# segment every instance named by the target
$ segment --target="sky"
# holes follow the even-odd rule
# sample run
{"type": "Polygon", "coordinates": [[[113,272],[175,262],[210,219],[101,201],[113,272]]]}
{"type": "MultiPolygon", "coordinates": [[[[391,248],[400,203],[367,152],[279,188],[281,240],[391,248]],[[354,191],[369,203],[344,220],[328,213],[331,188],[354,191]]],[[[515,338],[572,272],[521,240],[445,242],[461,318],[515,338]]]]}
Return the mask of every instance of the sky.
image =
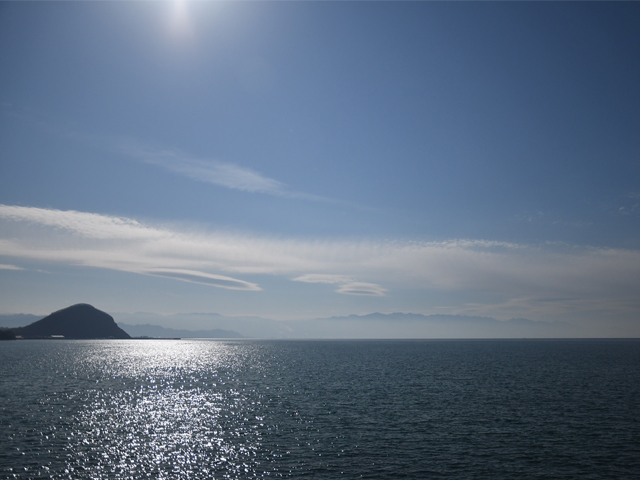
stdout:
{"type": "Polygon", "coordinates": [[[0,313],[46,314],[75,303],[89,303],[108,312],[210,312],[285,320],[373,313],[453,314],[568,322],[615,336],[640,336],[640,2],[231,2],[0,2],[0,313]]]}

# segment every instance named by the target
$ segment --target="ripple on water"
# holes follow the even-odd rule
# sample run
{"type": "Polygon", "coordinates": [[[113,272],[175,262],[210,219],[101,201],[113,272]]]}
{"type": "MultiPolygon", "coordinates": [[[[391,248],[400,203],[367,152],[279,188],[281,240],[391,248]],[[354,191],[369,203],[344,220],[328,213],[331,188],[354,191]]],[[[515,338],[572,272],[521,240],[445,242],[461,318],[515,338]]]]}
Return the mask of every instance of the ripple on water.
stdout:
{"type": "Polygon", "coordinates": [[[0,473],[10,478],[118,479],[123,478],[254,478],[313,476],[320,478],[354,477],[375,478],[631,478],[640,468],[640,427],[636,418],[640,397],[640,342],[352,342],[146,341],[24,341],[3,345],[0,354],[3,376],[0,382],[0,473]]]}

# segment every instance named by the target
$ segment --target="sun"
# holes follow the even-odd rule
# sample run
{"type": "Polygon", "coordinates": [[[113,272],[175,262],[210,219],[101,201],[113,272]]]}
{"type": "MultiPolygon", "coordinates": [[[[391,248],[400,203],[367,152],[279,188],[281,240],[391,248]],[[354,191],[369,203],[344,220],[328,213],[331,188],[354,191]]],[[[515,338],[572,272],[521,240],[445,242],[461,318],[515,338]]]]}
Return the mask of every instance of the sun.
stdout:
{"type": "Polygon", "coordinates": [[[187,0],[174,0],[170,14],[170,27],[172,34],[176,37],[181,38],[188,37],[191,33],[192,28],[191,27],[188,4],[187,0]]]}

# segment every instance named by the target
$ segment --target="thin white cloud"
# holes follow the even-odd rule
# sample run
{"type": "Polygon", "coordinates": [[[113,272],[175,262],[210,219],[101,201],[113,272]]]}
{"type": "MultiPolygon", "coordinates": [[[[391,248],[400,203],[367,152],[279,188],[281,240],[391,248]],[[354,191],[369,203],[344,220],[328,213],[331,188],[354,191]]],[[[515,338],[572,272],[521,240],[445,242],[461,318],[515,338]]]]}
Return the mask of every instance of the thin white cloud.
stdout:
{"type": "Polygon", "coordinates": [[[12,221],[47,227],[51,227],[55,230],[65,230],[82,237],[106,240],[112,239],[127,240],[158,238],[166,234],[161,231],[145,226],[134,220],[122,217],[108,216],[71,210],[67,211],[27,207],[0,205],[0,218],[12,221]]]}
{"type": "Polygon", "coordinates": [[[362,282],[348,282],[350,283],[341,284],[336,291],[343,294],[362,296],[377,296],[375,297],[385,296],[386,289],[377,284],[362,282]]]}
{"type": "Polygon", "coordinates": [[[295,281],[307,283],[332,284],[343,284],[352,282],[354,280],[352,278],[341,275],[319,274],[306,274],[292,279],[295,281]]]}
{"type": "Polygon", "coordinates": [[[253,170],[229,163],[211,160],[205,160],[195,159],[179,152],[168,150],[156,150],[129,143],[120,147],[124,153],[150,164],[158,166],[196,181],[208,183],[228,188],[249,192],[255,192],[281,196],[285,193],[284,186],[281,182],[264,176],[253,170]]]}
{"type": "Polygon", "coordinates": [[[0,264],[0,270],[24,270],[24,268],[18,266],[7,264],[0,264]]]}
{"type": "Polygon", "coordinates": [[[150,275],[180,280],[187,282],[196,283],[234,290],[257,291],[263,290],[258,285],[248,282],[225,276],[209,274],[191,270],[175,269],[165,269],[157,268],[155,269],[149,269],[141,272],[150,275]]]}
{"type": "Polygon", "coordinates": [[[356,281],[349,277],[341,275],[319,274],[307,274],[292,279],[295,281],[307,283],[336,284],[340,287],[335,292],[349,295],[372,296],[384,296],[387,290],[381,286],[376,284],[356,281]]]}
{"type": "Polygon", "coordinates": [[[327,203],[339,203],[345,205],[350,204],[326,197],[291,190],[286,184],[268,177],[254,170],[231,163],[208,159],[197,159],[177,150],[156,149],[131,141],[115,141],[117,151],[135,159],[156,166],[198,182],[202,182],[231,189],[252,193],[257,193],[288,198],[327,203]]]}
{"type": "Polygon", "coordinates": [[[260,287],[241,278],[246,275],[271,275],[284,276],[299,282],[335,284],[339,293],[354,295],[394,295],[400,291],[448,291],[454,294],[491,297],[494,305],[502,304],[527,314],[561,308],[615,311],[621,309],[640,313],[640,276],[640,251],[634,250],[541,245],[535,246],[477,240],[453,240],[444,242],[354,241],[324,239],[314,241],[291,238],[258,237],[217,232],[195,232],[145,224],[132,219],[81,212],[0,205],[0,255],[6,259],[29,259],[163,276],[225,288],[256,290],[260,287]]]}

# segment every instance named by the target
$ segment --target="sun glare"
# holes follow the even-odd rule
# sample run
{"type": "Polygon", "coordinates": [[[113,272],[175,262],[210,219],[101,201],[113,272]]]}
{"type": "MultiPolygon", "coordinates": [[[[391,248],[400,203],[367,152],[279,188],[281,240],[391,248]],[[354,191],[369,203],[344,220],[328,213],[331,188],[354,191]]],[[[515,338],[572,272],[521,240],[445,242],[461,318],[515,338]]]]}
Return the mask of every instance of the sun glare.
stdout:
{"type": "Polygon", "coordinates": [[[170,29],[174,37],[183,38],[188,37],[191,32],[191,22],[190,22],[188,6],[186,0],[175,0],[173,3],[170,15],[170,29]]]}

